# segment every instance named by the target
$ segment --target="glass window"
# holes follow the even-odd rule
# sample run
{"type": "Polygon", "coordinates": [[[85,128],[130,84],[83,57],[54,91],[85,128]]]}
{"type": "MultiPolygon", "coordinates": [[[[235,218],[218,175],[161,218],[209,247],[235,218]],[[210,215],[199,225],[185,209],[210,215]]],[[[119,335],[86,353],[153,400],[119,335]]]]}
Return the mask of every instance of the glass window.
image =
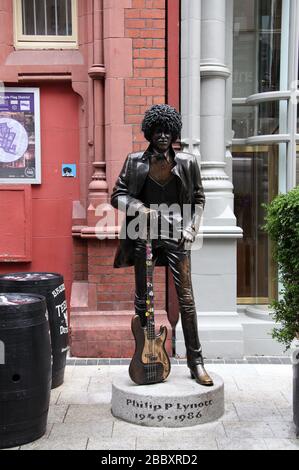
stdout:
{"type": "Polygon", "coordinates": [[[71,20],[72,16],[72,4],[71,0],[22,0],[22,16],[23,20],[22,29],[24,35],[46,35],[67,36],[72,35],[72,24],[71,20]]]}
{"type": "Polygon", "coordinates": [[[280,84],[280,63],[281,41],[281,12],[282,0],[234,0],[234,37],[233,74],[233,96],[237,98],[243,97],[247,97],[254,93],[279,90],[280,84]]]}
{"type": "MultiPolygon", "coordinates": [[[[269,203],[278,193],[278,189],[282,192],[286,190],[286,177],[288,170],[288,143],[282,143],[271,145],[265,143],[258,146],[233,146],[233,179],[235,198],[235,211],[238,225],[243,228],[245,238],[238,240],[238,303],[269,303],[271,299],[278,297],[277,266],[273,261],[271,241],[263,228],[265,214],[261,203],[269,203]]],[[[250,95],[286,89],[288,69],[287,63],[288,11],[288,5],[280,0],[234,0],[233,97],[238,98],[248,98],[250,95]]],[[[289,129],[288,112],[290,104],[288,100],[270,101],[244,105],[236,100],[233,109],[233,127],[235,139],[245,139],[252,136],[287,134],[289,129]]],[[[299,182],[299,145],[297,151],[297,185],[299,182]]]]}
{"type": "Polygon", "coordinates": [[[280,129],[280,124],[279,120],[280,112],[280,107],[283,102],[287,105],[287,101],[282,101],[263,102],[258,105],[257,110],[258,114],[257,125],[257,135],[267,135],[283,133],[285,129],[280,129]]]}
{"type": "Polygon", "coordinates": [[[255,106],[233,105],[233,119],[232,126],[234,133],[234,138],[246,138],[257,135],[272,135],[281,133],[285,133],[286,125],[286,120],[282,117],[287,115],[280,112],[280,111],[283,106],[287,108],[288,104],[286,100],[279,100],[281,101],[262,102],[255,106]]]}
{"type": "Polygon", "coordinates": [[[259,0],[258,5],[259,31],[258,30],[259,38],[258,50],[259,62],[259,74],[258,78],[259,92],[276,91],[280,89],[280,72],[281,34],[282,4],[281,0],[259,0]]]}
{"type": "Polygon", "coordinates": [[[76,9],[76,0],[14,0],[15,4],[16,28],[17,43],[25,45],[31,42],[40,43],[50,42],[55,43],[76,43],[76,20],[77,16],[76,9]]]}
{"type": "Polygon", "coordinates": [[[255,119],[255,106],[233,106],[233,118],[232,127],[234,134],[234,138],[246,138],[254,135],[254,131],[255,127],[254,125],[255,119]]]}
{"type": "Polygon", "coordinates": [[[237,225],[243,229],[243,239],[238,240],[237,251],[238,272],[237,293],[239,303],[268,303],[270,298],[275,298],[277,294],[275,278],[276,274],[276,268],[272,260],[270,242],[266,233],[262,228],[264,223],[265,211],[261,204],[270,202],[278,192],[279,145],[266,145],[262,146],[233,147],[233,175],[235,212],[237,220],[237,225]]]}
{"type": "Polygon", "coordinates": [[[233,60],[233,96],[237,98],[250,96],[250,95],[255,93],[256,89],[257,63],[256,56],[257,42],[255,1],[252,0],[244,2],[244,0],[234,0],[234,37],[233,60]]]}

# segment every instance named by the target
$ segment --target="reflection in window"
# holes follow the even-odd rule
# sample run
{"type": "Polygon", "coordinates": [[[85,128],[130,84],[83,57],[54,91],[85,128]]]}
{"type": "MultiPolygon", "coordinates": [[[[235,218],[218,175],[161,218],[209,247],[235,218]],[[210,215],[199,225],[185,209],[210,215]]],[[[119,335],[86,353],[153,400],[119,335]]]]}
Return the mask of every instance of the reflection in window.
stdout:
{"type": "Polygon", "coordinates": [[[274,298],[276,294],[274,279],[275,268],[272,261],[268,236],[262,228],[264,223],[265,211],[260,204],[270,202],[278,192],[278,146],[245,147],[233,148],[233,175],[235,210],[238,225],[243,229],[243,239],[238,240],[237,250],[238,270],[237,291],[238,301],[261,303],[268,303],[269,297],[274,298]]]}
{"type": "Polygon", "coordinates": [[[255,1],[251,0],[246,1],[242,0],[234,0],[234,33],[233,64],[233,96],[237,98],[250,96],[252,94],[256,92],[256,77],[257,73],[256,68],[256,22],[255,1]]]}
{"type": "Polygon", "coordinates": [[[280,115],[280,108],[282,105],[287,106],[287,101],[285,100],[278,101],[262,102],[255,106],[233,105],[233,117],[232,126],[234,133],[234,139],[246,138],[257,135],[273,135],[285,132],[286,122],[282,121],[282,115],[280,115]],[[283,128],[280,128],[281,124],[283,128]]]}
{"type": "Polygon", "coordinates": [[[277,91],[280,87],[280,65],[281,43],[281,24],[282,4],[282,0],[260,0],[258,3],[259,29],[259,75],[258,79],[259,87],[258,92],[277,91]]]}
{"type": "Polygon", "coordinates": [[[247,97],[254,93],[279,90],[280,82],[280,62],[281,40],[281,20],[282,0],[234,0],[234,43],[233,72],[233,97],[247,97]]]}
{"type": "Polygon", "coordinates": [[[232,127],[234,134],[234,138],[246,138],[254,135],[254,118],[255,108],[252,106],[233,106],[233,118],[232,127]]]}
{"type": "Polygon", "coordinates": [[[263,102],[258,105],[258,124],[257,129],[258,127],[257,134],[259,135],[263,135],[276,134],[280,133],[279,124],[279,113],[280,101],[273,101],[271,102],[263,102]]]}

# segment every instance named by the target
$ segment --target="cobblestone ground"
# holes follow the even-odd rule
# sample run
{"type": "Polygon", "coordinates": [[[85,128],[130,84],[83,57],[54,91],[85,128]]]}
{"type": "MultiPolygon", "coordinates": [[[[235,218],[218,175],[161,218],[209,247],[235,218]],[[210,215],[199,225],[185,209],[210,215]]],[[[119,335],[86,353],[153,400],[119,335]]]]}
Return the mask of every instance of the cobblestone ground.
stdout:
{"type": "MultiPolygon", "coordinates": [[[[218,421],[193,427],[172,429],[143,427],[123,422],[112,416],[110,411],[111,385],[113,378],[122,370],[127,369],[128,365],[110,365],[104,365],[67,365],[65,382],[62,387],[52,391],[47,433],[44,437],[35,442],[21,447],[22,450],[61,450],[65,449],[72,450],[78,449],[95,450],[132,450],[136,449],[157,450],[247,449],[252,450],[258,449],[271,450],[276,449],[299,450],[299,441],[296,437],[295,428],[292,421],[292,366],[288,364],[263,364],[259,363],[229,364],[212,363],[207,365],[207,369],[221,376],[225,384],[225,415],[218,421]]],[[[178,366],[186,368],[186,381],[189,376],[186,365],[172,365],[172,375],[178,366]]]]}

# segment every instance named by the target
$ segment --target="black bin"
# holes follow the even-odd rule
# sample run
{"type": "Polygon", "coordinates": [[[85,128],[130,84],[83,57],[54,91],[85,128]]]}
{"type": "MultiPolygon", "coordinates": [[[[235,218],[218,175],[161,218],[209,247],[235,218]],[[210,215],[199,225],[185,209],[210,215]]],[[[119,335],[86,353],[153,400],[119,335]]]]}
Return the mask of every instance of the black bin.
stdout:
{"type": "Polygon", "coordinates": [[[42,295],[46,297],[51,337],[51,342],[53,362],[52,367],[52,389],[53,389],[63,384],[65,368],[69,342],[67,312],[67,306],[65,294],[64,277],[57,273],[31,272],[26,273],[12,273],[4,275],[0,275],[0,292],[9,292],[32,293],[42,295]]]}
{"type": "MultiPolygon", "coordinates": [[[[296,427],[296,434],[298,438],[299,436],[299,362],[295,363],[297,364],[293,364],[293,420],[296,427]]],[[[297,360],[299,360],[299,350],[297,350],[297,360]]]]}
{"type": "Polygon", "coordinates": [[[6,294],[0,293],[0,342],[1,346],[0,367],[0,449],[18,446],[35,440],[43,436],[46,430],[51,388],[52,375],[51,370],[51,350],[46,301],[43,296],[14,293],[6,294]]]}

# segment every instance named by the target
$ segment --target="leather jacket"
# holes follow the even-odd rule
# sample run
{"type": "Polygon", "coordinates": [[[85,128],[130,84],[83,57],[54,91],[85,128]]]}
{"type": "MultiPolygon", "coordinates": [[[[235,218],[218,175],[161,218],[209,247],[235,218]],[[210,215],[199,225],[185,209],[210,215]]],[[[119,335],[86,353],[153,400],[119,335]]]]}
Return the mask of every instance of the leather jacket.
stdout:
{"type": "MultiPolygon", "coordinates": [[[[126,212],[130,209],[130,214],[138,211],[145,207],[138,198],[149,171],[151,150],[150,145],[145,152],[132,153],[128,155],[114,187],[111,197],[111,203],[114,208],[119,209],[126,212]]],[[[191,216],[189,220],[184,221],[184,229],[190,230],[197,233],[199,229],[202,214],[205,204],[205,197],[202,184],[200,170],[195,156],[189,153],[177,152],[176,154],[171,146],[170,150],[173,154],[175,165],[171,171],[181,179],[181,191],[179,195],[179,201],[181,205],[186,204],[191,204],[191,216]]],[[[114,262],[114,267],[125,267],[134,265],[134,241],[125,236],[128,223],[135,217],[127,216],[121,228],[120,241],[114,262]]],[[[165,260],[157,258],[156,266],[166,266],[165,260]]]]}

